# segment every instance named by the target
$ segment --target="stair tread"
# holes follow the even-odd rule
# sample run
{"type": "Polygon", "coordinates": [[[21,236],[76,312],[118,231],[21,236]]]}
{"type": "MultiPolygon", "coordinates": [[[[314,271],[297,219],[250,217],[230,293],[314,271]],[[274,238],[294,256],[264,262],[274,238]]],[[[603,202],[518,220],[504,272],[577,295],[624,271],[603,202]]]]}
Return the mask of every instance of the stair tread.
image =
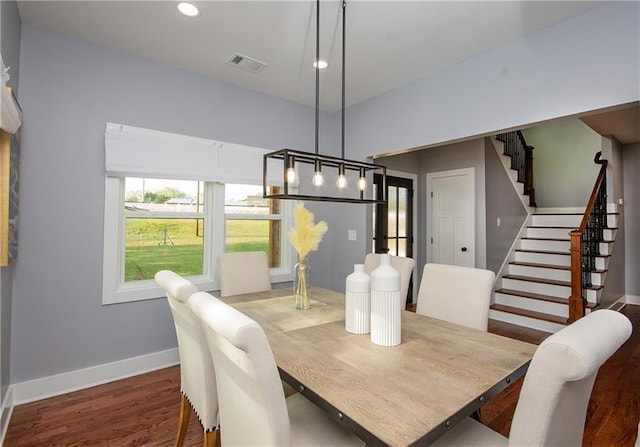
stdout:
{"type": "MultiPolygon", "coordinates": [[[[564,212],[566,213],[532,213],[532,215],[537,216],[535,215],[546,216],[550,216],[548,215],[555,216],[584,216],[584,213],[568,212],[564,212]]],[[[606,215],[618,215],[621,213],[617,212],[607,212],[606,215]]]]}
{"type": "MultiPolygon", "coordinates": [[[[564,255],[569,256],[571,252],[567,251],[557,251],[543,250],[521,249],[515,249],[514,251],[518,252],[533,253],[549,254],[556,255],[564,255]]],[[[594,256],[598,257],[609,257],[612,255],[606,254],[601,254],[597,255],[594,256]]]]}
{"type": "MultiPolygon", "coordinates": [[[[502,278],[518,280],[553,285],[568,287],[571,287],[571,281],[564,281],[542,278],[518,275],[507,274],[502,276],[502,278]]],[[[586,288],[590,290],[600,290],[603,286],[592,285],[592,286],[586,288]]]]}
{"type": "Polygon", "coordinates": [[[556,303],[561,304],[568,304],[568,298],[561,298],[553,296],[535,293],[516,290],[510,289],[506,289],[502,288],[495,290],[495,293],[500,293],[528,298],[538,300],[556,303]]]}
{"type": "Polygon", "coordinates": [[[571,286],[571,281],[565,281],[534,277],[519,275],[507,274],[502,276],[503,278],[510,279],[520,280],[524,281],[541,283],[546,284],[562,286],[571,286]]]}
{"type": "Polygon", "coordinates": [[[498,304],[493,304],[490,308],[494,310],[513,314],[531,318],[546,321],[563,325],[567,325],[566,318],[555,315],[539,312],[521,309],[509,306],[498,304]]]}
{"type": "Polygon", "coordinates": [[[567,251],[559,251],[543,250],[523,249],[515,249],[516,252],[537,253],[547,254],[558,255],[564,255],[569,256],[571,252],[567,251]]]}
{"type": "MultiPolygon", "coordinates": [[[[526,228],[537,229],[565,229],[572,230],[577,229],[576,226],[560,226],[556,225],[552,226],[531,225],[526,227],[526,228]]],[[[604,230],[616,230],[619,228],[617,227],[605,227],[604,230]]]]}
{"type": "Polygon", "coordinates": [[[508,263],[511,265],[525,266],[527,267],[542,268],[558,270],[566,270],[570,271],[572,267],[568,266],[564,266],[552,264],[536,263],[532,262],[512,261],[508,263]]]}
{"type": "Polygon", "coordinates": [[[569,238],[554,238],[534,237],[528,237],[524,236],[520,238],[522,239],[531,240],[550,241],[569,242],[571,242],[569,238]]]}
{"type": "MultiPolygon", "coordinates": [[[[513,265],[530,267],[539,268],[543,268],[557,270],[565,270],[570,271],[572,267],[568,266],[564,266],[560,265],[539,263],[529,262],[516,261],[512,261],[508,264],[513,265]]],[[[591,272],[594,273],[605,273],[609,270],[603,269],[596,269],[591,272]]]]}

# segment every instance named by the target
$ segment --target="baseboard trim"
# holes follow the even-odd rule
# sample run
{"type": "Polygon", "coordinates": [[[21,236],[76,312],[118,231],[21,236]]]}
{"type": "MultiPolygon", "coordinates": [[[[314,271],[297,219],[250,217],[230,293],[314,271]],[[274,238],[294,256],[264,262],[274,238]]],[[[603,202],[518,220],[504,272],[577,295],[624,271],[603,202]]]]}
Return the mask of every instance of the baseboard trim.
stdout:
{"type": "Polygon", "coordinates": [[[0,445],[4,445],[4,441],[6,436],[14,405],[13,398],[13,391],[11,387],[9,387],[5,396],[3,400],[2,405],[0,409],[0,445]]]}
{"type": "Polygon", "coordinates": [[[178,348],[174,348],[169,350],[157,352],[100,365],[28,381],[12,384],[7,394],[12,393],[12,407],[18,405],[59,395],[122,379],[178,364],[179,360],[178,348]]]}
{"type": "Polygon", "coordinates": [[[634,295],[625,295],[624,300],[627,304],[629,304],[640,305],[640,296],[634,295]]]}

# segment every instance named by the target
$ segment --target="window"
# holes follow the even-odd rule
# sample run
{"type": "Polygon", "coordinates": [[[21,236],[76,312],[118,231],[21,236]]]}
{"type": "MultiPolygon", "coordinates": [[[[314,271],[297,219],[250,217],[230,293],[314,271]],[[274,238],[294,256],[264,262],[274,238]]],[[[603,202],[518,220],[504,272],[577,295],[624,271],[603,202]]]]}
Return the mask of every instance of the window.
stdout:
{"type": "Polygon", "coordinates": [[[107,177],[104,259],[103,304],[132,301],[160,297],[162,293],[155,283],[154,276],[157,271],[167,269],[189,278],[202,290],[219,290],[216,259],[221,252],[262,250],[268,254],[273,282],[291,281],[292,256],[289,250],[282,251],[282,230],[289,205],[263,198],[260,186],[133,177],[117,178],[107,177]]]}
{"type": "Polygon", "coordinates": [[[125,242],[124,259],[124,282],[152,279],[158,270],[167,269],[184,276],[203,275],[205,227],[206,214],[204,210],[204,182],[138,178],[126,177],[125,182],[125,193],[123,214],[125,242]]]}
{"type": "Polygon", "coordinates": [[[260,251],[267,253],[270,268],[277,268],[281,266],[282,218],[280,200],[263,199],[262,186],[226,184],[225,189],[225,252],[260,251]]]}
{"type": "Polygon", "coordinates": [[[103,304],[116,303],[161,297],[165,293],[155,284],[154,275],[158,270],[169,269],[187,277],[202,290],[218,291],[217,257],[225,251],[263,250],[269,255],[272,282],[290,281],[292,277],[292,249],[282,250],[283,229],[290,226],[290,205],[284,202],[263,200],[261,184],[264,149],[111,123],[107,123],[105,131],[105,171],[106,175],[103,271],[103,304]]]}

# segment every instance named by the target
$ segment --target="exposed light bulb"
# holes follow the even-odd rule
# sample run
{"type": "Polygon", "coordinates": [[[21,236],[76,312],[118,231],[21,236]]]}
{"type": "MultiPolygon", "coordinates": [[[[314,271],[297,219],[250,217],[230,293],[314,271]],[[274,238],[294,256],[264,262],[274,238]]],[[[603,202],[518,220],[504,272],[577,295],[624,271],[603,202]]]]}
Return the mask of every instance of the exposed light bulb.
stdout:
{"type": "Polygon", "coordinates": [[[324,178],[321,171],[316,171],[312,178],[312,184],[317,187],[319,187],[323,185],[324,183],[324,178]]]}
{"type": "Polygon", "coordinates": [[[357,184],[359,190],[362,191],[366,190],[367,188],[367,181],[365,177],[364,176],[360,176],[362,177],[359,177],[357,184]]]}
{"type": "Polygon", "coordinates": [[[338,169],[338,173],[339,173],[336,183],[337,188],[342,189],[346,188],[347,186],[347,181],[345,173],[345,168],[343,164],[341,164],[338,169]]]}
{"type": "Polygon", "coordinates": [[[295,170],[295,168],[291,167],[287,169],[287,181],[289,184],[293,184],[296,183],[297,179],[297,174],[295,170]]]}

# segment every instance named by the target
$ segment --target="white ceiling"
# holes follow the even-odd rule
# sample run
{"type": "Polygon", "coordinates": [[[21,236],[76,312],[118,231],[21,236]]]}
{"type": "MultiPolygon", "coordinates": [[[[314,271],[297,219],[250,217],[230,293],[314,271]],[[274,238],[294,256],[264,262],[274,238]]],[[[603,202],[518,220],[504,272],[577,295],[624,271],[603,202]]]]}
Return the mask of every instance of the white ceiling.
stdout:
{"type": "MultiPolygon", "coordinates": [[[[39,28],[72,36],[243,87],[310,106],[314,106],[315,74],[311,64],[315,57],[315,1],[199,1],[200,17],[188,18],[178,13],[175,1],[18,1],[22,21],[39,28]],[[243,71],[226,63],[234,51],[266,63],[267,67],[258,74],[243,71]]],[[[347,26],[346,101],[348,106],[367,100],[449,66],[580,14],[603,3],[594,1],[383,1],[352,0],[347,5],[347,26]]],[[[321,72],[321,109],[331,111],[339,110],[341,105],[341,18],[339,1],[329,0],[321,2],[320,50],[321,58],[330,60],[329,68],[321,72]]]]}

